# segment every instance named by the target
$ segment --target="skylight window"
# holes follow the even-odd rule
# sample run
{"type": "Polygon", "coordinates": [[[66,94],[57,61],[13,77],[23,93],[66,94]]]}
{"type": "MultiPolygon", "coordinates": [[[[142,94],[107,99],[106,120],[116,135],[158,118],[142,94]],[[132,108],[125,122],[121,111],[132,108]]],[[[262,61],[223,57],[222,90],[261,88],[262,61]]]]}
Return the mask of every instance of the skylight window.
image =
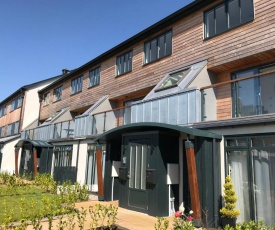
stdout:
{"type": "Polygon", "coordinates": [[[182,70],[178,72],[173,72],[175,73],[168,74],[167,78],[163,81],[155,91],[159,91],[167,89],[174,87],[175,87],[187,76],[190,71],[190,68],[189,68],[182,70]]]}

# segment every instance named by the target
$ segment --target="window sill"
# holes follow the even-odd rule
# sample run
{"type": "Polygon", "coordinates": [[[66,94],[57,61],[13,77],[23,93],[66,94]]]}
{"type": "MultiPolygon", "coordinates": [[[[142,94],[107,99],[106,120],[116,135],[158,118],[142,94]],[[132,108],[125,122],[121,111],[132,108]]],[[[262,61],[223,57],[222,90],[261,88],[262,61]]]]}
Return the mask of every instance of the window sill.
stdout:
{"type": "Polygon", "coordinates": [[[53,101],[53,104],[58,102],[62,100],[63,99],[60,99],[53,101]]]}
{"type": "Polygon", "coordinates": [[[214,35],[210,37],[208,37],[206,38],[204,34],[204,38],[203,41],[207,41],[208,40],[216,37],[226,33],[240,27],[252,22],[252,20],[253,22],[255,18],[253,18],[253,19],[244,23],[239,25],[232,28],[230,28],[220,33],[214,35]]]}
{"type": "Polygon", "coordinates": [[[155,60],[147,63],[143,63],[143,66],[145,66],[149,65],[153,63],[155,63],[159,61],[169,57],[172,56],[172,52],[171,54],[165,56],[161,58],[155,60]]]}
{"type": "Polygon", "coordinates": [[[73,96],[81,93],[82,91],[81,89],[81,91],[74,93],[70,94],[70,96],[73,96]]]}
{"type": "Polygon", "coordinates": [[[122,74],[114,76],[116,77],[114,78],[117,78],[132,72],[132,70],[130,71],[128,71],[122,74]]]}
{"type": "Polygon", "coordinates": [[[87,89],[93,88],[97,86],[99,86],[99,84],[97,84],[95,85],[89,86],[87,89]]]}

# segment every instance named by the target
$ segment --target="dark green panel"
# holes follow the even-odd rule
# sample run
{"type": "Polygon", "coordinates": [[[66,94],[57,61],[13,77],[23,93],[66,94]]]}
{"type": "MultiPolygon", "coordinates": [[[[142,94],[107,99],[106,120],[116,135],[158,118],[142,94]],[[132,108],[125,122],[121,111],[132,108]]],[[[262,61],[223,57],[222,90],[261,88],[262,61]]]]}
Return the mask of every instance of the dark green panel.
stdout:
{"type": "Polygon", "coordinates": [[[53,148],[45,148],[43,147],[38,149],[40,156],[40,164],[38,172],[41,173],[51,173],[52,158],[53,152],[53,148]]]}
{"type": "Polygon", "coordinates": [[[1,151],[0,154],[0,171],[1,169],[2,159],[2,155],[3,155],[1,151]]]}
{"type": "MultiPolygon", "coordinates": [[[[159,154],[156,154],[157,169],[158,181],[157,195],[158,199],[156,213],[154,213],[158,216],[168,216],[169,214],[169,209],[168,205],[169,201],[168,194],[169,194],[167,182],[167,164],[170,163],[179,163],[179,136],[174,134],[175,133],[168,134],[164,133],[160,133],[159,140],[159,154]]],[[[178,203],[178,197],[179,196],[175,197],[175,203],[178,203]]]]}
{"type": "Polygon", "coordinates": [[[197,137],[195,140],[196,165],[197,169],[198,183],[199,188],[200,200],[202,212],[202,220],[205,226],[211,227],[215,227],[215,222],[217,222],[217,217],[219,214],[219,208],[218,210],[220,199],[220,176],[219,178],[220,172],[220,158],[218,148],[216,145],[214,151],[213,146],[213,140],[208,138],[203,138],[197,137]],[[215,157],[213,156],[215,152],[215,157]]]}
{"type": "Polygon", "coordinates": [[[60,184],[61,184],[66,181],[71,181],[71,183],[75,183],[76,181],[77,172],[77,168],[73,166],[55,166],[54,169],[54,180],[60,184]]]}

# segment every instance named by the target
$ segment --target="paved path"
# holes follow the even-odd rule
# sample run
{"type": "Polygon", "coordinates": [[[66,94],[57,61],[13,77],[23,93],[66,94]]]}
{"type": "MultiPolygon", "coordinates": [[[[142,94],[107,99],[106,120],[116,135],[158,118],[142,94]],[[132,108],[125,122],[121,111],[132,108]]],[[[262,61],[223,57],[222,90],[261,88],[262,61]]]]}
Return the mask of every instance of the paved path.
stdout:
{"type": "MultiPolygon", "coordinates": [[[[122,227],[121,230],[155,230],[154,226],[157,222],[157,218],[155,217],[149,216],[149,215],[137,212],[118,207],[118,212],[116,224],[122,227]]],[[[118,201],[108,202],[90,201],[86,201],[88,202],[84,202],[76,203],[76,208],[81,209],[81,206],[82,207],[88,210],[89,206],[93,206],[98,203],[102,204],[103,205],[108,205],[112,204],[118,206],[118,201]]],[[[85,229],[90,229],[89,222],[90,224],[90,222],[89,213],[86,218],[85,229]]],[[[48,229],[48,223],[47,221],[43,221],[43,223],[42,230],[44,230],[48,229]]],[[[57,219],[58,220],[54,220],[52,229],[56,230],[59,220],[57,219]]],[[[168,229],[172,229],[172,218],[170,218],[170,228],[168,229]]],[[[30,230],[34,228],[32,226],[28,226],[27,230],[30,230]]],[[[78,225],[76,220],[76,225],[74,229],[79,229],[78,225]]],[[[68,225],[65,229],[69,229],[68,225]]]]}

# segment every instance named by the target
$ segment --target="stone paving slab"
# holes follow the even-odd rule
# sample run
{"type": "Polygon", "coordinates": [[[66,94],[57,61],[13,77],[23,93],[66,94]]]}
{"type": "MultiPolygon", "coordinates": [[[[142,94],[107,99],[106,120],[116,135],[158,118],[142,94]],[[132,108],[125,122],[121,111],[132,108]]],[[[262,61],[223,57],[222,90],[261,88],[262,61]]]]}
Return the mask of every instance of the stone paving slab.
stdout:
{"type": "MultiPolygon", "coordinates": [[[[154,226],[157,222],[157,218],[155,217],[150,216],[146,214],[133,211],[118,207],[118,212],[116,224],[117,224],[118,228],[117,230],[155,230],[154,226]]],[[[118,201],[107,202],[91,201],[86,201],[88,202],[84,202],[76,203],[75,207],[78,209],[81,209],[81,207],[88,210],[89,206],[93,206],[98,203],[102,204],[103,205],[108,205],[112,204],[116,206],[118,206],[118,201]]],[[[85,229],[90,229],[89,225],[90,221],[89,215],[88,213],[86,220],[87,220],[85,224],[85,229]]],[[[48,229],[48,223],[46,219],[42,224],[42,230],[44,230],[48,229]]],[[[59,220],[57,219],[53,221],[53,226],[53,230],[59,229],[57,227],[59,220]]],[[[170,225],[169,229],[172,229],[172,219],[170,216],[170,225]]],[[[74,229],[79,229],[77,222],[78,221],[75,221],[76,225],[74,229]]],[[[33,226],[28,226],[28,230],[34,229],[33,228],[33,226]]],[[[69,229],[69,226],[65,228],[65,229],[69,229]]],[[[77,219],[76,216],[75,219],[77,219]]],[[[64,219],[66,218],[65,216],[64,219]]]]}

